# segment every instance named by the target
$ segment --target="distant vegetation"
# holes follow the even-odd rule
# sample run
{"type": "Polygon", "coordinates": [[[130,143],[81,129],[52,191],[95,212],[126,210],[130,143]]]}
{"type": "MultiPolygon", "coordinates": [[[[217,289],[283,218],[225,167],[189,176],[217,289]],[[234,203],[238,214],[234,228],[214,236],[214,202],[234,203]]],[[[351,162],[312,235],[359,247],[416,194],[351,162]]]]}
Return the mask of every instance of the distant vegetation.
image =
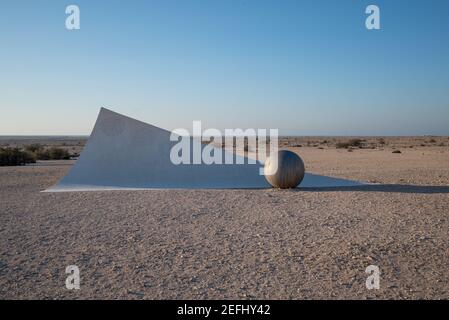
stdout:
{"type": "Polygon", "coordinates": [[[11,166],[24,165],[28,163],[35,163],[36,161],[35,155],[31,153],[26,151],[23,151],[18,148],[13,148],[8,147],[4,148],[0,148],[0,166],[11,166]]]}
{"type": "Polygon", "coordinates": [[[363,142],[361,139],[352,139],[346,142],[340,142],[336,143],[336,148],[344,148],[357,147],[361,147],[363,142]]]}
{"type": "Polygon", "coordinates": [[[0,166],[15,166],[24,165],[30,163],[34,163],[38,160],[67,160],[71,158],[70,153],[65,149],[56,147],[46,148],[39,144],[33,144],[25,146],[23,150],[18,148],[4,147],[0,147],[0,166]]]}
{"type": "Polygon", "coordinates": [[[25,150],[35,155],[37,160],[67,160],[71,157],[69,153],[66,149],[55,147],[48,148],[48,149],[39,144],[32,144],[25,147],[25,150]]]}

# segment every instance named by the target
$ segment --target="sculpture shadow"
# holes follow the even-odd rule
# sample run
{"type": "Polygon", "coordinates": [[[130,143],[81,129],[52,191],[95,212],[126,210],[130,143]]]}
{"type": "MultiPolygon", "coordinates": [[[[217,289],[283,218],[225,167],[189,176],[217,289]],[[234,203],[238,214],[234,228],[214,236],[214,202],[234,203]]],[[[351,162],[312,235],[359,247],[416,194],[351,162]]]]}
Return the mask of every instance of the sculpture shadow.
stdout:
{"type": "Polygon", "coordinates": [[[299,187],[294,190],[305,192],[334,192],[338,191],[355,192],[376,192],[399,193],[426,194],[449,194],[449,186],[437,186],[415,185],[389,184],[374,184],[372,185],[346,186],[336,187],[299,187]]]}

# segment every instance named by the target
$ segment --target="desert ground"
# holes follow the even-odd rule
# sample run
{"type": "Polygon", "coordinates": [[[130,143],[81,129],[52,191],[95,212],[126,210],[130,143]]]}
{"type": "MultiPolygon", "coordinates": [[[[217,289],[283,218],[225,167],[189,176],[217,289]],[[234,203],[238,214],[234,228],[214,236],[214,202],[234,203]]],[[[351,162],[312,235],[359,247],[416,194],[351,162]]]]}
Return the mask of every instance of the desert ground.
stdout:
{"type": "MultiPolygon", "coordinates": [[[[372,137],[337,147],[349,139],[340,137],[286,137],[281,140],[281,147],[293,150],[303,158],[307,172],[375,183],[362,187],[280,190],[167,190],[40,193],[64,176],[76,160],[56,161],[39,161],[35,164],[17,167],[0,167],[0,299],[380,299],[449,299],[449,137],[372,137]],[[65,268],[76,264],[80,270],[80,290],[68,290],[65,286],[65,268]],[[365,285],[366,277],[365,268],[374,264],[380,268],[380,289],[368,290],[365,285]]],[[[38,138],[40,143],[60,145],[76,153],[80,152],[86,139],[52,138],[38,138]]],[[[11,137],[0,139],[0,145],[19,146],[36,140],[11,137]]]]}

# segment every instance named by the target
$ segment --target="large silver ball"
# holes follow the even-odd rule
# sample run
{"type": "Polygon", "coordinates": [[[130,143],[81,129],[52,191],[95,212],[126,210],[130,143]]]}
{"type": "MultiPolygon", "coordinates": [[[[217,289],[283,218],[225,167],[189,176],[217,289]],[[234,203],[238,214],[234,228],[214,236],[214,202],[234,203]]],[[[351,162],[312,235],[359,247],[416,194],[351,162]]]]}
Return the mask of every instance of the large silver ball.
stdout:
{"type": "Polygon", "coordinates": [[[264,172],[266,180],[274,187],[283,189],[294,188],[298,186],[304,178],[305,172],[305,168],[304,164],[302,160],[296,153],[286,150],[281,150],[267,158],[264,167],[264,172]],[[273,157],[278,157],[278,165],[277,171],[274,172],[276,164],[273,157]]]}

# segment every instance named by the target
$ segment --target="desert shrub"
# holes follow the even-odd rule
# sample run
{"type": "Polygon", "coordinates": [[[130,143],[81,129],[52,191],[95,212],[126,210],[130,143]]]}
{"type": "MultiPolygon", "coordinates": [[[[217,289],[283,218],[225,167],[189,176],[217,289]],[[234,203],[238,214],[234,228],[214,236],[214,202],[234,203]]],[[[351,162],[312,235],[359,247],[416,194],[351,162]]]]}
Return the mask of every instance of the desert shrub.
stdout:
{"type": "Polygon", "coordinates": [[[67,160],[71,158],[70,153],[66,149],[55,147],[45,149],[42,145],[38,144],[33,144],[25,146],[24,150],[17,148],[4,147],[0,147],[0,166],[7,166],[24,165],[28,163],[34,163],[38,160],[67,160]]]}
{"type": "Polygon", "coordinates": [[[379,144],[384,145],[386,144],[386,142],[384,138],[379,138],[378,141],[379,144]]]}
{"type": "Polygon", "coordinates": [[[8,148],[0,148],[0,166],[13,166],[24,165],[28,163],[35,163],[36,161],[35,155],[27,151],[23,151],[18,148],[12,148],[6,147],[8,148]]]}
{"type": "Polygon", "coordinates": [[[336,148],[341,148],[358,147],[362,147],[362,142],[364,142],[360,139],[350,139],[349,141],[345,142],[339,142],[336,144],[336,148]]]}
{"type": "Polygon", "coordinates": [[[26,151],[36,154],[36,153],[44,150],[44,148],[41,144],[37,143],[34,144],[26,145],[25,148],[26,151]]]}
{"type": "Polygon", "coordinates": [[[429,140],[430,143],[436,143],[437,141],[436,140],[432,138],[432,139],[429,140]]]}
{"type": "Polygon", "coordinates": [[[50,160],[50,158],[49,153],[47,149],[40,149],[42,150],[38,150],[34,153],[35,155],[37,160],[50,160]]]}
{"type": "Polygon", "coordinates": [[[340,142],[336,143],[336,148],[348,148],[349,146],[348,142],[340,142]]]}
{"type": "Polygon", "coordinates": [[[53,147],[54,148],[50,148],[49,151],[50,159],[55,160],[68,160],[70,159],[70,155],[68,151],[65,149],[53,147]]]}
{"type": "Polygon", "coordinates": [[[361,146],[363,141],[360,139],[351,139],[349,142],[350,145],[354,147],[358,147],[361,146]]]}
{"type": "Polygon", "coordinates": [[[392,151],[392,153],[398,154],[403,153],[399,150],[396,150],[392,151]]]}
{"type": "Polygon", "coordinates": [[[62,148],[55,147],[51,147],[53,148],[37,151],[36,154],[36,158],[39,160],[66,160],[70,159],[70,155],[68,151],[62,148]]]}

